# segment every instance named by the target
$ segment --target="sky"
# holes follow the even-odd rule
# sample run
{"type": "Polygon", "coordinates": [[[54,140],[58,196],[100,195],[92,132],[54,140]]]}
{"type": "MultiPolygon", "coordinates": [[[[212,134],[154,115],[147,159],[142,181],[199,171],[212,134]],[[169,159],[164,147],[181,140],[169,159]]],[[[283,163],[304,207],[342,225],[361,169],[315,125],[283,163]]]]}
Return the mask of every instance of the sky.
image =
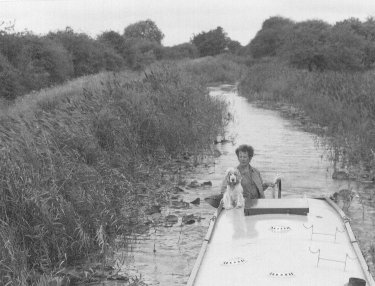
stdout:
{"type": "Polygon", "coordinates": [[[247,45],[260,29],[263,22],[270,17],[277,16],[288,18],[297,22],[312,19],[317,19],[325,21],[331,24],[353,17],[363,21],[371,16],[375,16],[375,0],[203,0],[86,0],[0,0],[0,22],[15,22],[15,31],[29,30],[38,35],[44,35],[51,31],[64,30],[68,25],[76,32],[82,32],[94,37],[105,31],[115,31],[122,34],[125,27],[136,22],[148,19],[152,19],[165,35],[163,45],[170,46],[187,42],[196,34],[214,29],[220,25],[230,38],[239,42],[243,45],[247,45]]]}

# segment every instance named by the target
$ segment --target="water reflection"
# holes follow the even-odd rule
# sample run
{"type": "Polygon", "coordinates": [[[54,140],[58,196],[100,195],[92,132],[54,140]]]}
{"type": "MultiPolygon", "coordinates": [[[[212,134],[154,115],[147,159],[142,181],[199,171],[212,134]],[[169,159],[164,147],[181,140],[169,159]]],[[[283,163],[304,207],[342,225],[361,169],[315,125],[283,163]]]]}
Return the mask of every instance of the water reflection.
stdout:
{"type": "MultiPolygon", "coordinates": [[[[213,187],[202,187],[189,190],[184,196],[184,201],[188,202],[200,197],[202,202],[199,206],[191,205],[189,209],[174,210],[167,207],[163,211],[163,215],[173,214],[179,216],[180,222],[169,228],[161,227],[155,227],[147,234],[141,236],[131,245],[131,250],[121,252],[117,255],[123,257],[126,252],[126,259],[123,259],[122,271],[142,277],[143,281],[149,285],[185,285],[199,251],[214,209],[203,200],[204,197],[217,193],[223,177],[227,168],[238,164],[234,151],[239,144],[251,144],[255,150],[255,155],[251,164],[260,170],[264,181],[272,181],[277,174],[281,175],[283,188],[283,197],[312,197],[327,194],[331,194],[343,187],[349,188],[350,182],[332,180],[332,169],[330,164],[323,155],[326,151],[319,145],[319,138],[312,134],[302,131],[294,122],[283,119],[276,111],[262,109],[248,103],[246,99],[238,96],[234,88],[227,86],[223,89],[219,88],[211,88],[211,95],[221,97],[230,102],[230,110],[234,117],[234,121],[228,128],[227,138],[234,138],[234,143],[217,144],[216,148],[222,155],[215,160],[213,165],[206,167],[199,167],[192,173],[186,175],[188,180],[211,181],[213,187]],[[193,214],[204,219],[191,225],[183,225],[181,219],[184,215],[193,214]]],[[[374,187],[356,184],[356,188],[361,195],[362,200],[354,200],[349,210],[349,215],[352,219],[352,225],[360,240],[369,242],[374,238],[373,230],[375,218],[375,210],[369,206],[370,199],[364,195],[373,192],[373,188],[370,192],[365,189],[374,187]]],[[[234,234],[240,238],[243,234],[235,230],[234,234]]],[[[266,193],[266,197],[271,197],[272,193],[266,193]]]]}

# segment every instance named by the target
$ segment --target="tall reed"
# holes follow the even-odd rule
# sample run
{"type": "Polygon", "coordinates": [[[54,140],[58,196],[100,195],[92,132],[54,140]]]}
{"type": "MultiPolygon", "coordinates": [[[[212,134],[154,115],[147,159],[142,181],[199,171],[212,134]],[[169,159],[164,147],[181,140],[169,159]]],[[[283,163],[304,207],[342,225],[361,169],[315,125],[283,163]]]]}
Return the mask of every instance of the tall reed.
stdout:
{"type": "Polygon", "coordinates": [[[216,57],[210,57],[199,58],[192,60],[181,62],[180,66],[182,66],[184,70],[197,76],[208,84],[223,83],[228,83],[232,84],[238,82],[246,69],[246,62],[241,62],[238,57],[227,55],[221,55],[216,57]]]}
{"type": "Polygon", "coordinates": [[[61,267],[69,265],[95,251],[103,253],[117,235],[128,232],[145,218],[145,209],[156,202],[164,199],[166,190],[160,187],[168,182],[162,181],[163,163],[184,152],[200,152],[211,147],[211,143],[224,126],[225,104],[209,96],[205,85],[197,75],[175,65],[162,64],[153,66],[142,78],[129,78],[127,74],[103,74],[87,78],[25,98],[0,116],[0,272],[0,284],[24,285],[33,283],[33,275],[39,273],[51,273],[61,267]]]}

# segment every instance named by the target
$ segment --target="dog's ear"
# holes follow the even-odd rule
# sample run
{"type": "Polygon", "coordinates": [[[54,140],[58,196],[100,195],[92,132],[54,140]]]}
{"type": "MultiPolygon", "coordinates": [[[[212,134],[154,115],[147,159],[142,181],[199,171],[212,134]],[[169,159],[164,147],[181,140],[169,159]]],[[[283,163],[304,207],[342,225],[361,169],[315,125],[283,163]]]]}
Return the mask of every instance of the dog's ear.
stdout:
{"type": "Polygon", "coordinates": [[[228,168],[226,171],[226,177],[225,175],[226,182],[229,182],[229,178],[230,176],[233,171],[233,169],[232,168],[228,168]]]}
{"type": "Polygon", "coordinates": [[[239,182],[242,180],[242,176],[239,170],[237,169],[235,169],[235,173],[239,182]]]}

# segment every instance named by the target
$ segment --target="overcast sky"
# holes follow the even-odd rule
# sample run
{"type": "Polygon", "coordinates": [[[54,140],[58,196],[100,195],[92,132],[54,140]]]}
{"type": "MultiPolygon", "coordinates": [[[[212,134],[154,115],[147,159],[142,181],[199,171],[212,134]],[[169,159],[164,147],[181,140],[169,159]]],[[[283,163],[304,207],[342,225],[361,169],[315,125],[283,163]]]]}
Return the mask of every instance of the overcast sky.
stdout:
{"type": "Polygon", "coordinates": [[[94,37],[104,31],[111,30],[122,33],[125,27],[138,21],[152,19],[165,35],[163,44],[167,46],[188,42],[193,35],[221,26],[231,39],[236,40],[245,45],[252,39],[261,27],[263,21],[272,16],[282,16],[297,21],[312,19],[318,19],[323,20],[331,24],[352,17],[358,18],[364,22],[368,16],[375,16],[375,0],[204,0],[83,0],[0,0],[0,21],[15,21],[17,31],[29,30],[37,34],[45,34],[49,32],[63,29],[67,26],[71,27],[77,32],[83,32],[94,37]]]}

